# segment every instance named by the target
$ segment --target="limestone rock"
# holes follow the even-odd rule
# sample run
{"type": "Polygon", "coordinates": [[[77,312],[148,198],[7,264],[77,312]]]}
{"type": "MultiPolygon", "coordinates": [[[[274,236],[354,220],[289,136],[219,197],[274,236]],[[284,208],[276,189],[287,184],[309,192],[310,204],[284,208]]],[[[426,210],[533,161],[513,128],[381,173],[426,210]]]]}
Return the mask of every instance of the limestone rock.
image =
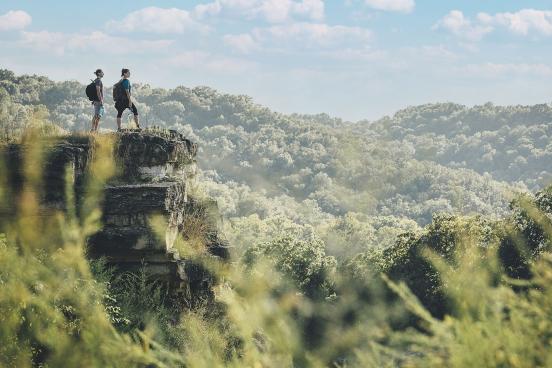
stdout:
{"type": "MultiPolygon", "coordinates": [[[[189,219],[192,214],[202,225],[202,240],[208,253],[213,257],[228,258],[228,246],[218,236],[217,225],[219,216],[215,201],[199,201],[191,197],[188,191],[195,178],[197,146],[177,132],[151,131],[124,131],[117,134],[114,155],[120,172],[105,187],[102,215],[103,228],[88,239],[88,255],[92,258],[104,257],[109,265],[115,266],[117,270],[136,272],[145,267],[149,274],[164,282],[170,292],[174,295],[186,295],[188,301],[211,296],[210,286],[213,281],[211,275],[198,264],[185,259],[174,246],[177,237],[190,238],[189,219]],[[166,226],[160,231],[154,231],[151,225],[151,216],[161,216],[166,226]]],[[[45,185],[42,200],[45,208],[65,210],[67,206],[65,195],[66,173],[68,169],[70,181],[77,203],[77,210],[85,194],[84,183],[92,149],[89,136],[75,135],[54,139],[46,145],[43,175],[45,185]]],[[[9,185],[13,192],[14,204],[17,199],[17,193],[23,181],[22,159],[27,149],[17,145],[11,145],[4,150],[3,154],[8,163],[9,185]]],[[[15,205],[8,211],[14,211],[15,205]]]]}

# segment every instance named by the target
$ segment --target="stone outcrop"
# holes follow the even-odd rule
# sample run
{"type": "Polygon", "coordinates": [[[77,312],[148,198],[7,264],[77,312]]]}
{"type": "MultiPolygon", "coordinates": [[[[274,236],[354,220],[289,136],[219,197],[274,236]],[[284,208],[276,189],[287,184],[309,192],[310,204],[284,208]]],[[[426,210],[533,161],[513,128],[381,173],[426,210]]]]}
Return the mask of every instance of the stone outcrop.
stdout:
{"type": "MultiPolygon", "coordinates": [[[[119,272],[138,272],[144,267],[148,274],[166,285],[171,295],[183,294],[188,303],[196,299],[209,297],[212,278],[198,263],[183,258],[175,246],[178,238],[187,239],[192,231],[197,238],[198,230],[189,226],[200,224],[200,232],[206,256],[228,258],[228,248],[220,239],[216,228],[217,216],[216,203],[212,200],[199,200],[190,193],[196,172],[196,145],[175,131],[124,131],[116,134],[114,155],[119,171],[105,186],[101,230],[88,239],[88,255],[92,258],[103,258],[119,272]],[[155,216],[162,220],[163,228],[153,228],[151,220],[155,216]]],[[[72,187],[74,191],[78,210],[86,193],[84,183],[93,148],[89,136],[66,136],[49,144],[44,165],[44,187],[43,202],[46,209],[67,209],[65,194],[66,171],[69,167],[72,187]]],[[[22,182],[21,158],[23,154],[23,147],[14,145],[7,149],[10,177],[9,182],[15,193],[22,182]]]]}

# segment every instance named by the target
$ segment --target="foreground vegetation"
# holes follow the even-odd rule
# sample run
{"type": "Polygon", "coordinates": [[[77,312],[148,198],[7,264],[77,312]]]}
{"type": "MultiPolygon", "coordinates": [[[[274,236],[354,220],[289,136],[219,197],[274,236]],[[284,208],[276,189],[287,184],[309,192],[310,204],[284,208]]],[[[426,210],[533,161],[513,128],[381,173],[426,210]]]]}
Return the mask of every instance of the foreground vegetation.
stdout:
{"type": "MultiPolygon", "coordinates": [[[[0,187],[0,366],[47,366],[322,367],[546,367],[551,365],[552,282],[552,187],[546,186],[549,145],[545,138],[551,117],[548,106],[502,108],[489,105],[471,108],[448,104],[410,108],[376,122],[349,123],[323,116],[280,115],[252,103],[248,97],[223,95],[207,88],[165,90],[137,87],[141,110],[151,124],[177,129],[200,144],[201,179],[194,195],[207,194],[217,199],[225,217],[224,230],[235,250],[231,263],[217,263],[198,251],[187,255],[207,268],[217,280],[214,302],[198,304],[183,312],[173,310],[147,273],[116,275],[101,262],[88,262],[84,239],[98,229],[103,184],[114,172],[109,141],[104,135],[97,136],[83,210],[44,214],[38,207],[42,184],[40,137],[86,127],[90,109],[77,82],[55,83],[41,77],[17,76],[3,70],[0,87],[0,126],[3,140],[20,140],[27,148],[23,193],[16,198],[3,181],[0,187]],[[497,152],[484,158],[473,151],[488,144],[497,152]]],[[[180,239],[177,246],[185,250],[190,239],[180,239]]]]}

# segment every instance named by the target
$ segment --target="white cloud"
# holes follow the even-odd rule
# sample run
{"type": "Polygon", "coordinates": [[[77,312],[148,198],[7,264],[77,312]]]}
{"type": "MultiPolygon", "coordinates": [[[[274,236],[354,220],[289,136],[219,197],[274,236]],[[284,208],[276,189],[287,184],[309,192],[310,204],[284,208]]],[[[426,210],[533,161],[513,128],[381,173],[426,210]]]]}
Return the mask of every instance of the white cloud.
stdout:
{"type": "Polygon", "coordinates": [[[487,24],[482,25],[480,24],[474,24],[470,19],[466,18],[462,12],[458,10],[452,10],[435,25],[434,24],[433,29],[445,29],[458,37],[470,41],[478,41],[486,34],[492,31],[493,27],[487,24]]]}
{"type": "Polygon", "coordinates": [[[188,69],[192,69],[204,72],[227,73],[241,74],[252,70],[257,65],[245,59],[232,58],[211,54],[211,53],[199,50],[182,52],[167,59],[166,62],[169,66],[188,69]]]}
{"type": "Polygon", "coordinates": [[[532,31],[539,33],[546,36],[552,36],[552,11],[529,9],[523,9],[513,13],[509,12],[492,14],[484,13],[479,13],[474,21],[464,16],[462,12],[458,10],[453,10],[439,21],[432,29],[444,29],[459,37],[469,41],[478,41],[485,35],[501,27],[507,29],[513,33],[526,36],[532,31]]]}
{"type": "Polygon", "coordinates": [[[63,54],[65,49],[65,35],[61,33],[55,32],[41,31],[39,32],[23,32],[22,35],[21,44],[29,47],[35,49],[52,51],[58,54],[63,54]]]}
{"type": "Polygon", "coordinates": [[[267,0],[260,2],[258,7],[255,11],[263,16],[268,22],[275,23],[279,23],[287,21],[290,17],[291,9],[293,4],[291,0],[267,0]]]}
{"type": "Polygon", "coordinates": [[[343,48],[319,51],[319,55],[344,62],[341,66],[347,65],[345,68],[358,65],[367,66],[373,70],[377,69],[381,71],[394,71],[417,70],[428,68],[435,72],[436,68],[442,65],[446,65],[459,59],[459,56],[443,45],[424,45],[422,46],[397,48],[393,50],[375,49],[369,46],[362,48],[343,48]],[[423,64],[423,68],[419,67],[423,64]]]}
{"type": "Polygon", "coordinates": [[[458,55],[453,52],[446,47],[442,45],[425,45],[418,49],[414,48],[415,51],[420,53],[423,56],[430,59],[439,59],[450,60],[457,59],[458,55]]]}
{"type": "Polygon", "coordinates": [[[284,53],[295,52],[306,49],[318,51],[320,55],[334,57],[342,51],[347,54],[344,58],[354,58],[355,52],[362,60],[376,55],[370,55],[368,44],[372,42],[373,34],[369,29],[358,27],[352,27],[340,25],[330,25],[323,23],[315,23],[297,22],[256,28],[249,33],[235,34],[228,34],[223,37],[224,43],[238,52],[246,54],[257,51],[284,53]]]}
{"type": "Polygon", "coordinates": [[[205,32],[208,28],[194,20],[188,11],[180,9],[174,8],[147,7],[130,13],[120,21],[110,21],[107,25],[107,29],[124,32],[145,32],[162,34],[173,33],[179,34],[191,30],[205,32]]]}
{"type": "Polygon", "coordinates": [[[389,56],[388,52],[384,50],[374,50],[370,48],[362,48],[358,49],[352,48],[344,48],[346,49],[341,49],[326,51],[322,51],[320,55],[336,60],[348,62],[367,62],[380,61],[387,60],[389,56]]]}
{"type": "Polygon", "coordinates": [[[96,31],[89,34],[68,34],[57,32],[39,31],[41,32],[22,32],[19,43],[23,46],[38,50],[46,51],[50,51],[58,55],[62,55],[69,51],[94,51],[101,53],[119,54],[149,52],[153,50],[159,51],[168,49],[172,44],[173,40],[131,40],[127,38],[110,36],[102,32],[96,31]],[[132,47],[126,46],[131,45],[132,47]]]}
{"type": "Polygon", "coordinates": [[[259,18],[263,19],[271,23],[280,23],[289,21],[296,17],[300,17],[315,20],[323,20],[325,8],[323,0],[220,0],[216,0],[210,3],[197,5],[194,9],[195,16],[200,19],[209,16],[216,16],[243,17],[250,19],[259,18]]]}
{"type": "Polygon", "coordinates": [[[224,43],[234,49],[242,53],[246,54],[259,49],[259,44],[253,38],[250,34],[242,34],[234,35],[228,34],[223,37],[224,43]]]}
{"type": "Polygon", "coordinates": [[[32,18],[29,14],[24,11],[17,10],[15,11],[12,10],[0,16],[0,31],[21,30],[27,27],[32,22],[32,18]]]}
{"type": "Polygon", "coordinates": [[[548,36],[552,35],[552,11],[544,11],[532,9],[523,9],[514,13],[498,13],[494,15],[490,15],[486,13],[481,13],[477,16],[479,21],[484,24],[495,25],[507,27],[511,32],[523,35],[527,35],[532,30],[548,36]]]}
{"type": "Polygon", "coordinates": [[[372,32],[367,29],[359,27],[352,27],[339,25],[333,26],[321,23],[291,23],[293,24],[272,26],[267,28],[258,28],[253,31],[253,35],[258,42],[265,41],[277,41],[299,41],[301,45],[316,46],[342,46],[346,43],[350,43],[359,44],[366,43],[372,39],[372,32]]]}
{"type": "Polygon", "coordinates": [[[194,9],[194,16],[200,19],[209,16],[213,16],[217,15],[221,12],[223,8],[221,2],[219,1],[215,1],[215,2],[204,4],[198,4],[194,9]]]}
{"type": "Polygon", "coordinates": [[[325,8],[323,0],[304,0],[299,3],[294,3],[293,7],[292,9],[293,13],[303,15],[313,20],[322,20],[324,17],[325,8]]]}
{"type": "Polygon", "coordinates": [[[387,11],[391,11],[402,12],[406,13],[410,12],[414,9],[415,5],[415,0],[364,0],[365,4],[375,9],[387,11]]]}
{"type": "Polygon", "coordinates": [[[471,64],[457,69],[457,72],[471,76],[487,78],[492,77],[506,76],[510,77],[513,75],[527,75],[541,77],[548,77],[552,76],[552,66],[544,64],[514,63],[492,63],[477,64],[471,64]]]}
{"type": "Polygon", "coordinates": [[[195,50],[193,51],[187,51],[179,53],[173,56],[168,59],[168,64],[179,67],[188,68],[192,68],[202,64],[209,59],[210,54],[208,52],[195,50]]]}

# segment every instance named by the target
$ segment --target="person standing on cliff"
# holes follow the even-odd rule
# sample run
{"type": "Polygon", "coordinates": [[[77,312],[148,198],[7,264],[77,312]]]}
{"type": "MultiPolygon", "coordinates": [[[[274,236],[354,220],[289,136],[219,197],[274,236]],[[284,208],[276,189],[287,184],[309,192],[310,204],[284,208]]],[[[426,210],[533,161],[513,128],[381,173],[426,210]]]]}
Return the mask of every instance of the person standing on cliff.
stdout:
{"type": "Polygon", "coordinates": [[[115,107],[117,110],[117,124],[118,130],[121,130],[121,122],[122,114],[127,108],[131,110],[134,115],[134,121],[138,129],[141,129],[139,124],[138,117],[138,112],[136,107],[132,99],[131,88],[131,84],[129,80],[130,74],[130,69],[122,69],[121,74],[122,80],[118,83],[120,83],[119,91],[120,90],[118,98],[115,103],[115,107]]]}
{"type": "Polygon", "coordinates": [[[100,120],[104,113],[104,103],[103,84],[101,80],[103,78],[104,74],[101,69],[97,69],[94,73],[96,75],[96,79],[94,80],[94,84],[96,88],[96,98],[92,102],[94,109],[94,115],[92,120],[92,124],[90,132],[92,133],[97,132],[100,120]]]}

